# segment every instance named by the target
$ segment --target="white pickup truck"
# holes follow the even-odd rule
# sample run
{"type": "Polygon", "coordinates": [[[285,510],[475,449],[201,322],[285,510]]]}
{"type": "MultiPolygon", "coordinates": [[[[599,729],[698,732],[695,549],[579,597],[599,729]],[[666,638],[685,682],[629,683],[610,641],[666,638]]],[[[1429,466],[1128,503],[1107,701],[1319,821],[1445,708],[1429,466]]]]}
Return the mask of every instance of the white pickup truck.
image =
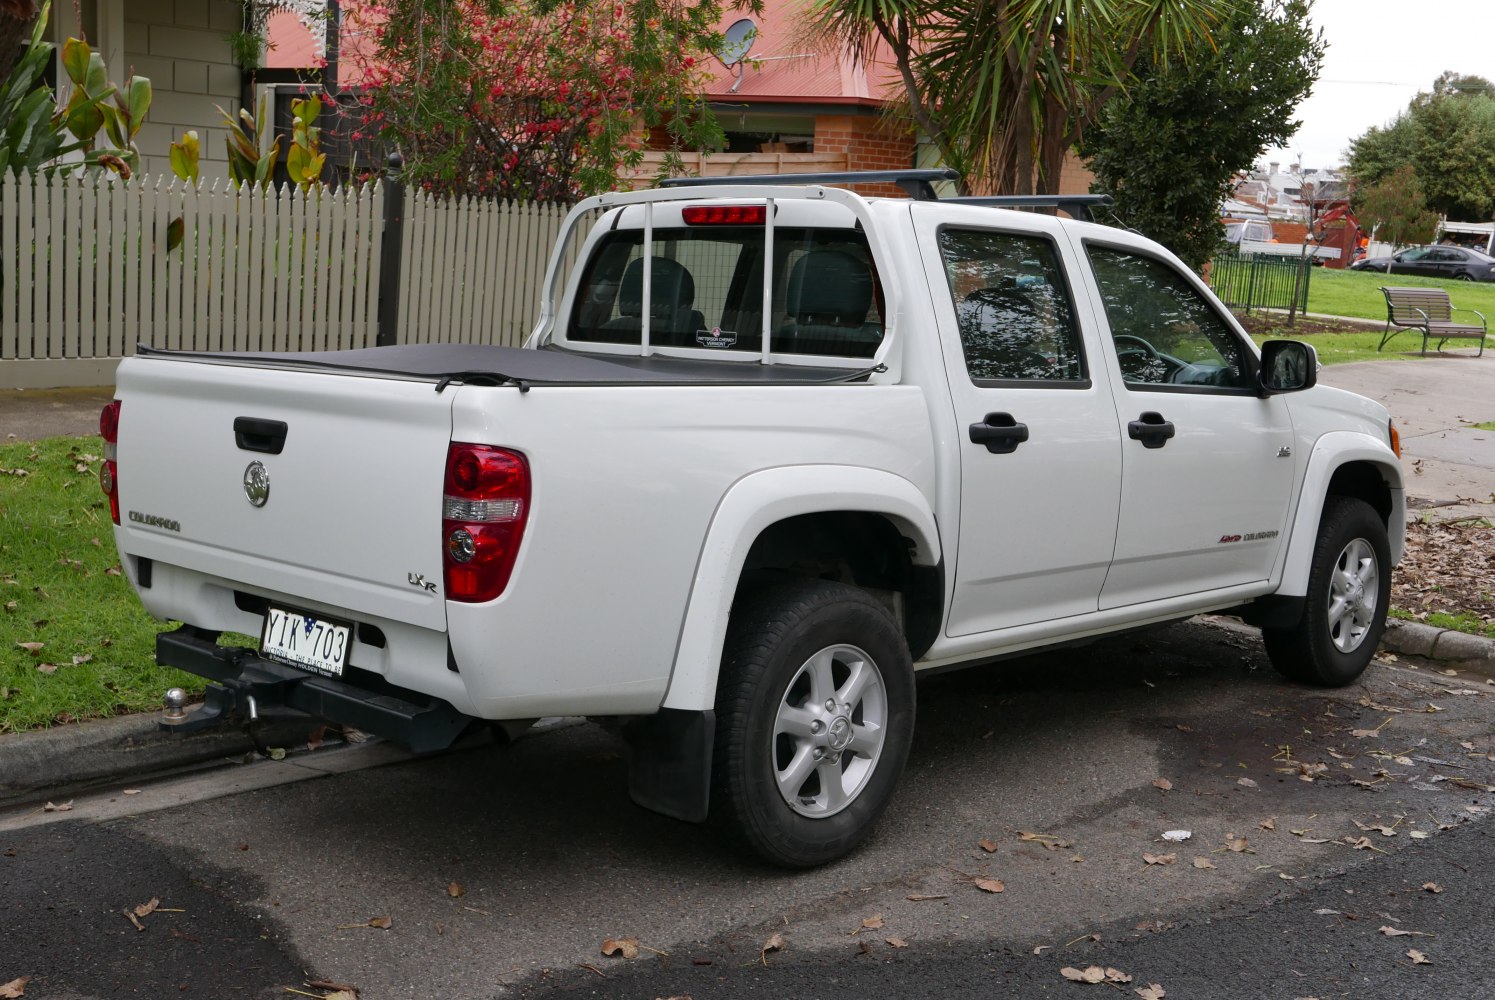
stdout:
{"type": "Polygon", "coordinates": [[[860,843],[889,801],[908,754],[915,715],[915,674],[1221,610],[1261,624],[1271,662],[1295,682],[1345,685],[1365,669],[1381,634],[1405,517],[1395,430],[1381,405],[1316,383],[1313,349],[1284,340],[1257,349],[1199,279],[1159,245],[1127,231],[972,199],[934,199],[928,172],[764,178],[606,195],[579,204],[568,225],[589,227],[569,279],[555,251],[540,318],[525,346],[414,345],[307,354],[194,354],[144,350],[118,366],[118,396],[101,418],[108,452],[104,478],[126,574],[151,614],[184,623],[158,640],[157,658],[215,681],[192,722],[286,705],[434,750],[483,720],[505,733],[546,715],[615,719],[630,746],[630,789],[637,803],[693,822],[711,818],[760,856],[787,867],[823,864],[860,843]],[[895,180],[916,198],[863,198],[835,183],[895,180]],[[258,649],[218,643],[224,631],[260,637],[258,649]]]}

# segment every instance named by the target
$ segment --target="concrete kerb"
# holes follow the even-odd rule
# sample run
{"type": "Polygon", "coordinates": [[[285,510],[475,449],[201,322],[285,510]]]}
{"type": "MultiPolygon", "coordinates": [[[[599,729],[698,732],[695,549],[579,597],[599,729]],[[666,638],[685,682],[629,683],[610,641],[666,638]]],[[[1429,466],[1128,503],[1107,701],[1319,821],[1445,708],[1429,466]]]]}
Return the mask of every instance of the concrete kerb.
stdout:
{"type": "Polygon", "coordinates": [[[200,765],[212,761],[239,758],[260,748],[305,748],[310,733],[321,723],[308,717],[265,718],[250,727],[227,724],[192,733],[167,732],[157,727],[155,714],[140,714],[56,726],[47,729],[0,736],[0,806],[14,804],[37,792],[66,797],[67,791],[200,765]]]}
{"type": "Polygon", "coordinates": [[[1441,667],[1471,671],[1495,679],[1495,640],[1454,630],[1440,628],[1423,623],[1389,618],[1381,644],[1382,648],[1401,655],[1413,656],[1434,662],[1441,667]]]}

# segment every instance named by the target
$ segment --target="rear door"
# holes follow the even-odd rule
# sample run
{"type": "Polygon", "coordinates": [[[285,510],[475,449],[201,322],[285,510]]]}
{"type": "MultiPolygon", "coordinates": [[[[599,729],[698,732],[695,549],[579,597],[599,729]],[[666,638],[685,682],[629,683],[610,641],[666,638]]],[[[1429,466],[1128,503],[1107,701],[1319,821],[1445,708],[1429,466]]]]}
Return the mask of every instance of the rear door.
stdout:
{"type": "Polygon", "coordinates": [[[931,290],[957,426],[961,476],[959,537],[947,634],[958,636],[1094,612],[1115,541],[1121,468],[1120,443],[1109,384],[1094,374],[1096,339],[1085,337],[1090,312],[1077,308],[1070,276],[1076,261],[1055,219],[1036,216],[1021,226],[998,224],[1008,213],[923,205],[917,217],[917,236],[931,290]]]}

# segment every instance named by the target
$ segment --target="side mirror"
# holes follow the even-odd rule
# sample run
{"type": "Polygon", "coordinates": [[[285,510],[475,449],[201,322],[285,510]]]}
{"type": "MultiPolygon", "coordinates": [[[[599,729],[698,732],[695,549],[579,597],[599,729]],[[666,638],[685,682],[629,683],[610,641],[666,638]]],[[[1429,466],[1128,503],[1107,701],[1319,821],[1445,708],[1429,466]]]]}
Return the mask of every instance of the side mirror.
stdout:
{"type": "Polygon", "coordinates": [[[1301,342],[1285,340],[1272,340],[1262,344],[1259,374],[1259,387],[1262,396],[1299,391],[1313,387],[1316,383],[1316,374],[1319,366],[1315,348],[1301,342]]]}

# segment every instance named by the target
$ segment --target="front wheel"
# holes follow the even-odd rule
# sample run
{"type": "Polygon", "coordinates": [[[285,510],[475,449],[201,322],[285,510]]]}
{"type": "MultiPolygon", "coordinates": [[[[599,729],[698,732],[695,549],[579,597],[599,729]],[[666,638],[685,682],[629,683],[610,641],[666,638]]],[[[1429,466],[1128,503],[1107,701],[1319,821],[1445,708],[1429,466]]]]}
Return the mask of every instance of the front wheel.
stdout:
{"type": "Polygon", "coordinates": [[[1287,629],[1263,629],[1264,645],[1274,667],[1287,678],[1303,683],[1325,686],[1344,686],[1356,680],[1371,661],[1383,631],[1389,601],[1391,564],[1385,523],[1367,503],[1354,498],[1331,496],[1326,499],[1312,561],[1304,612],[1297,625],[1287,629]]]}
{"type": "Polygon", "coordinates": [[[711,793],[713,819],[730,835],[769,862],[789,868],[805,868],[829,862],[849,852],[867,836],[888,803],[908,756],[915,715],[914,671],[905,638],[887,609],[863,590],[831,581],[803,580],[776,586],[742,599],[734,610],[725,646],[717,700],[717,730],[711,793]]]}

